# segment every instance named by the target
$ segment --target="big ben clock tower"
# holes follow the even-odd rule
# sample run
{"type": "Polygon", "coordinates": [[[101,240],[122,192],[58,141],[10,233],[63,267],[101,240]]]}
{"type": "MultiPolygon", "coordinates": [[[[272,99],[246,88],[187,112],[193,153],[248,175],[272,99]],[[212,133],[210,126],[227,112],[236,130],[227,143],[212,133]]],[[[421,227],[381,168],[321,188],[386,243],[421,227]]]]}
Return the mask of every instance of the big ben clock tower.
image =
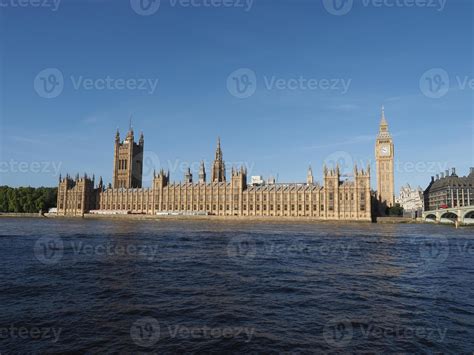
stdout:
{"type": "Polygon", "coordinates": [[[377,195],[378,199],[381,203],[385,203],[389,207],[394,207],[394,147],[393,140],[388,129],[388,124],[385,117],[384,109],[382,106],[382,114],[379,132],[377,137],[375,150],[377,179],[377,195]]]}

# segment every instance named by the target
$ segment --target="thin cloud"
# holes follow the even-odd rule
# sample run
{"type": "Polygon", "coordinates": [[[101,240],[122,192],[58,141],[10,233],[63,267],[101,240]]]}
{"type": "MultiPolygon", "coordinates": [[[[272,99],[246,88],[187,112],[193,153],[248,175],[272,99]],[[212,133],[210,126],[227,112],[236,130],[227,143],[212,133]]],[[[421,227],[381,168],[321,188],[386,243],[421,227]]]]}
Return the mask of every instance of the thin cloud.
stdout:
{"type": "Polygon", "coordinates": [[[316,145],[303,147],[303,150],[311,150],[325,148],[329,148],[341,146],[358,144],[363,143],[371,142],[375,141],[376,137],[376,136],[372,134],[373,135],[360,135],[343,141],[325,144],[320,145],[316,145]]]}
{"type": "Polygon", "coordinates": [[[99,122],[108,120],[109,115],[106,113],[94,113],[96,114],[91,114],[86,116],[82,119],[81,120],[82,123],[89,124],[94,124],[99,122]]]}
{"type": "Polygon", "coordinates": [[[358,110],[360,108],[358,105],[352,104],[343,104],[339,105],[330,107],[331,110],[343,111],[346,112],[358,110]]]}
{"type": "Polygon", "coordinates": [[[12,139],[17,142],[27,143],[32,144],[39,144],[44,143],[43,141],[36,139],[27,137],[19,136],[12,136],[12,139]]]}

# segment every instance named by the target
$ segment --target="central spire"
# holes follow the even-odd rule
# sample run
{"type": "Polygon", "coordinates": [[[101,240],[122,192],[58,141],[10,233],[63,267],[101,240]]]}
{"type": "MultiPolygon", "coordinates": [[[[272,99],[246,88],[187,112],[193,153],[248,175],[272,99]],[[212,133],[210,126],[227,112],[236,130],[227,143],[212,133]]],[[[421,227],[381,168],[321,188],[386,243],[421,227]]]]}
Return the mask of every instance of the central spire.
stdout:
{"type": "Polygon", "coordinates": [[[387,135],[389,134],[388,123],[386,119],[385,114],[384,106],[382,106],[381,113],[381,119],[379,129],[379,135],[387,135]]]}
{"type": "Polygon", "coordinates": [[[225,174],[225,164],[223,160],[223,156],[221,148],[220,136],[217,140],[217,145],[215,155],[215,159],[212,168],[212,181],[215,182],[224,182],[226,181],[225,174]]]}
{"type": "Polygon", "coordinates": [[[216,160],[222,160],[222,155],[221,144],[220,137],[218,137],[217,140],[217,144],[215,156],[216,160]]]}
{"type": "Polygon", "coordinates": [[[381,111],[381,121],[380,126],[388,126],[387,119],[386,121],[384,106],[382,106],[381,111]]]}
{"type": "Polygon", "coordinates": [[[134,134],[132,122],[132,115],[130,115],[129,120],[129,130],[126,137],[127,140],[132,140],[133,142],[134,138],[134,134]]]}

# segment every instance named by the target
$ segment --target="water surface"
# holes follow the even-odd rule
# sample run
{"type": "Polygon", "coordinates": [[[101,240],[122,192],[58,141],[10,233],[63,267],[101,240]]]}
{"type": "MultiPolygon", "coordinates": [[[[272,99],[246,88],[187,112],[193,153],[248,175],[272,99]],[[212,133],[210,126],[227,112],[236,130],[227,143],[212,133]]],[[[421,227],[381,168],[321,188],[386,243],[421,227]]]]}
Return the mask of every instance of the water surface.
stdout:
{"type": "Polygon", "coordinates": [[[0,352],[152,352],[163,353],[228,352],[239,353],[300,352],[305,353],[328,352],[361,352],[473,353],[474,347],[474,229],[456,229],[446,226],[418,225],[235,223],[192,221],[131,221],[24,219],[0,219],[0,352]]]}

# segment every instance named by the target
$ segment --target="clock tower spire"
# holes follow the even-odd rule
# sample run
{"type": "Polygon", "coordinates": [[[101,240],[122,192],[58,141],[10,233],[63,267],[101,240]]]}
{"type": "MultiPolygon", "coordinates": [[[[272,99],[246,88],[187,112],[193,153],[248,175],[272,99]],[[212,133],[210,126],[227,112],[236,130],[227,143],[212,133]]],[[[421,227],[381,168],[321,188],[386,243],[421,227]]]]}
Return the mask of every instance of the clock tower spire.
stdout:
{"type": "Polygon", "coordinates": [[[387,119],[386,120],[384,107],[382,105],[381,119],[378,136],[377,136],[375,149],[377,178],[377,196],[379,201],[389,207],[393,207],[395,203],[394,190],[394,145],[392,137],[389,131],[387,119]]]}

